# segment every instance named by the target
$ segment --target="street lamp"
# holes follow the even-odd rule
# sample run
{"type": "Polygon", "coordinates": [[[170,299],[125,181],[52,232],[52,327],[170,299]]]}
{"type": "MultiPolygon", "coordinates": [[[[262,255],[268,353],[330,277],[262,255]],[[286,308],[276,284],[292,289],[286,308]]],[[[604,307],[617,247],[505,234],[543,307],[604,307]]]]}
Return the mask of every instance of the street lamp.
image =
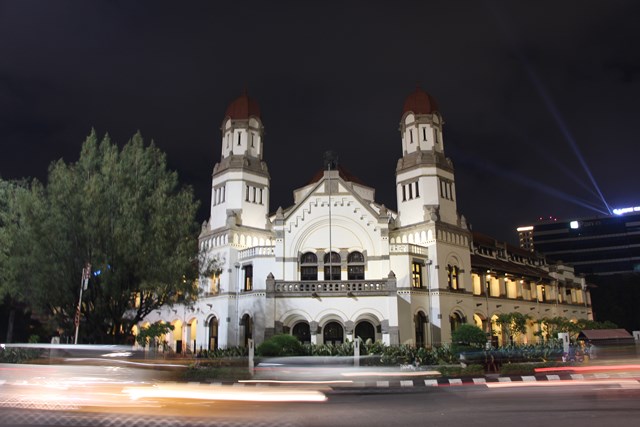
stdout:
{"type": "Polygon", "coordinates": [[[86,263],[82,271],[82,275],[80,287],[79,299],[74,319],[75,327],[75,333],[74,344],[77,344],[78,340],[80,319],[81,311],[82,305],[81,307],[82,301],[83,291],[87,288],[88,284],[89,277],[91,273],[91,263],[86,263]]]}

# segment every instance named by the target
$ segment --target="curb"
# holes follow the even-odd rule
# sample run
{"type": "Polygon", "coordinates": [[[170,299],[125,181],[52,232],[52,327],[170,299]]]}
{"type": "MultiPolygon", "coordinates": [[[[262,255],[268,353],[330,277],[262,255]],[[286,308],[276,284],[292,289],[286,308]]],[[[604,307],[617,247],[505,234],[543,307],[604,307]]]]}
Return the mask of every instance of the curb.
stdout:
{"type": "Polygon", "coordinates": [[[274,386],[297,386],[324,385],[336,390],[371,388],[377,389],[420,388],[462,386],[485,385],[489,383],[505,383],[520,382],[524,383],[566,381],[584,381],[632,379],[640,383],[640,379],[637,373],[617,372],[619,373],[601,373],[583,374],[567,373],[536,375],[501,376],[468,377],[450,378],[440,378],[396,380],[356,381],[348,383],[333,384],[329,382],[279,382],[257,381],[247,380],[242,382],[228,383],[223,382],[212,384],[254,387],[259,386],[267,387],[274,386]]]}

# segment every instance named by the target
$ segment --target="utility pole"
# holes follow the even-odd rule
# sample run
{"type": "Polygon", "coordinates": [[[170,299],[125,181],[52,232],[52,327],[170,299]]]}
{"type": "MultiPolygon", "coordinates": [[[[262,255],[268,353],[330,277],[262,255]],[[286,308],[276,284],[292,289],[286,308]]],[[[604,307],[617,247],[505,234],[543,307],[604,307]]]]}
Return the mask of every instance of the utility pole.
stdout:
{"type": "Polygon", "coordinates": [[[82,299],[83,291],[87,288],[90,275],[91,271],[91,264],[86,263],[84,268],[83,268],[80,287],[79,299],[74,319],[75,327],[75,335],[74,344],[78,343],[79,328],[80,320],[82,299]]]}

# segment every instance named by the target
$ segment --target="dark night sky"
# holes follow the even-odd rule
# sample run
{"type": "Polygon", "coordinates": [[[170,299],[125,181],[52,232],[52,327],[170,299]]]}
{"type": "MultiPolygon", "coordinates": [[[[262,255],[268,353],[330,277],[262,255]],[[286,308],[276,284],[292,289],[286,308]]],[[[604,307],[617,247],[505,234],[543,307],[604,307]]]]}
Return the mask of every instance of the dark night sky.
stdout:
{"type": "Polygon", "coordinates": [[[404,100],[418,84],[436,98],[445,122],[445,150],[456,166],[458,208],[476,230],[516,243],[515,226],[533,223],[538,216],[590,216],[605,208],[593,181],[612,207],[640,205],[640,83],[640,1],[572,1],[320,1],[191,2],[169,1],[48,1],[0,0],[0,175],[3,179],[30,177],[45,179],[48,165],[58,158],[76,162],[81,144],[92,127],[123,145],[137,130],[167,153],[170,168],[178,170],[182,182],[193,186],[203,205],[200,221],[208,214],[211,171],[220,154],[220,127],[227,105],[245,89],[260,103],[266,133],[264,149],[271,176],[272,210],[292,204],[292,190],[305,184],[322,165],[322,153],[330,148],[338,152],[341,164],[376,191],[376,200],[395,210],[395,166],[401,152],[398,128],[404,100]]]}

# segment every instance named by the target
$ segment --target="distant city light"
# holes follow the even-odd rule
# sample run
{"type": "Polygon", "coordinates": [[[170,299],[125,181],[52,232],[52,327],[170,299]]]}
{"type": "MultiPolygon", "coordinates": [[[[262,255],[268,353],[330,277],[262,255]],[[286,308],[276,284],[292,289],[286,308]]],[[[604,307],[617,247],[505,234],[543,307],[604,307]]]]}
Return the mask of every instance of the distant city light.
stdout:
{"type": "Polygon", "coordinates": [[[577,221],[571,221],[570,224],[570,228],[573,229],[578,229],[579,227],[579,222],[577,221]]]}
{"type": "Polygon", "coordinates": [[[529,231],[533,230],[534,227],[532,226],[525,226],[521,227],[518,227],[517,230],[518,232],[529,231]]]}
{"type": "Polygon", "coordinates": [[[621,215],[632,212],[639,212],[640,210],[640,206],[636,207],[631,207],[623,208],[613,209],[613,213],[616,215],[621,215]]]}

